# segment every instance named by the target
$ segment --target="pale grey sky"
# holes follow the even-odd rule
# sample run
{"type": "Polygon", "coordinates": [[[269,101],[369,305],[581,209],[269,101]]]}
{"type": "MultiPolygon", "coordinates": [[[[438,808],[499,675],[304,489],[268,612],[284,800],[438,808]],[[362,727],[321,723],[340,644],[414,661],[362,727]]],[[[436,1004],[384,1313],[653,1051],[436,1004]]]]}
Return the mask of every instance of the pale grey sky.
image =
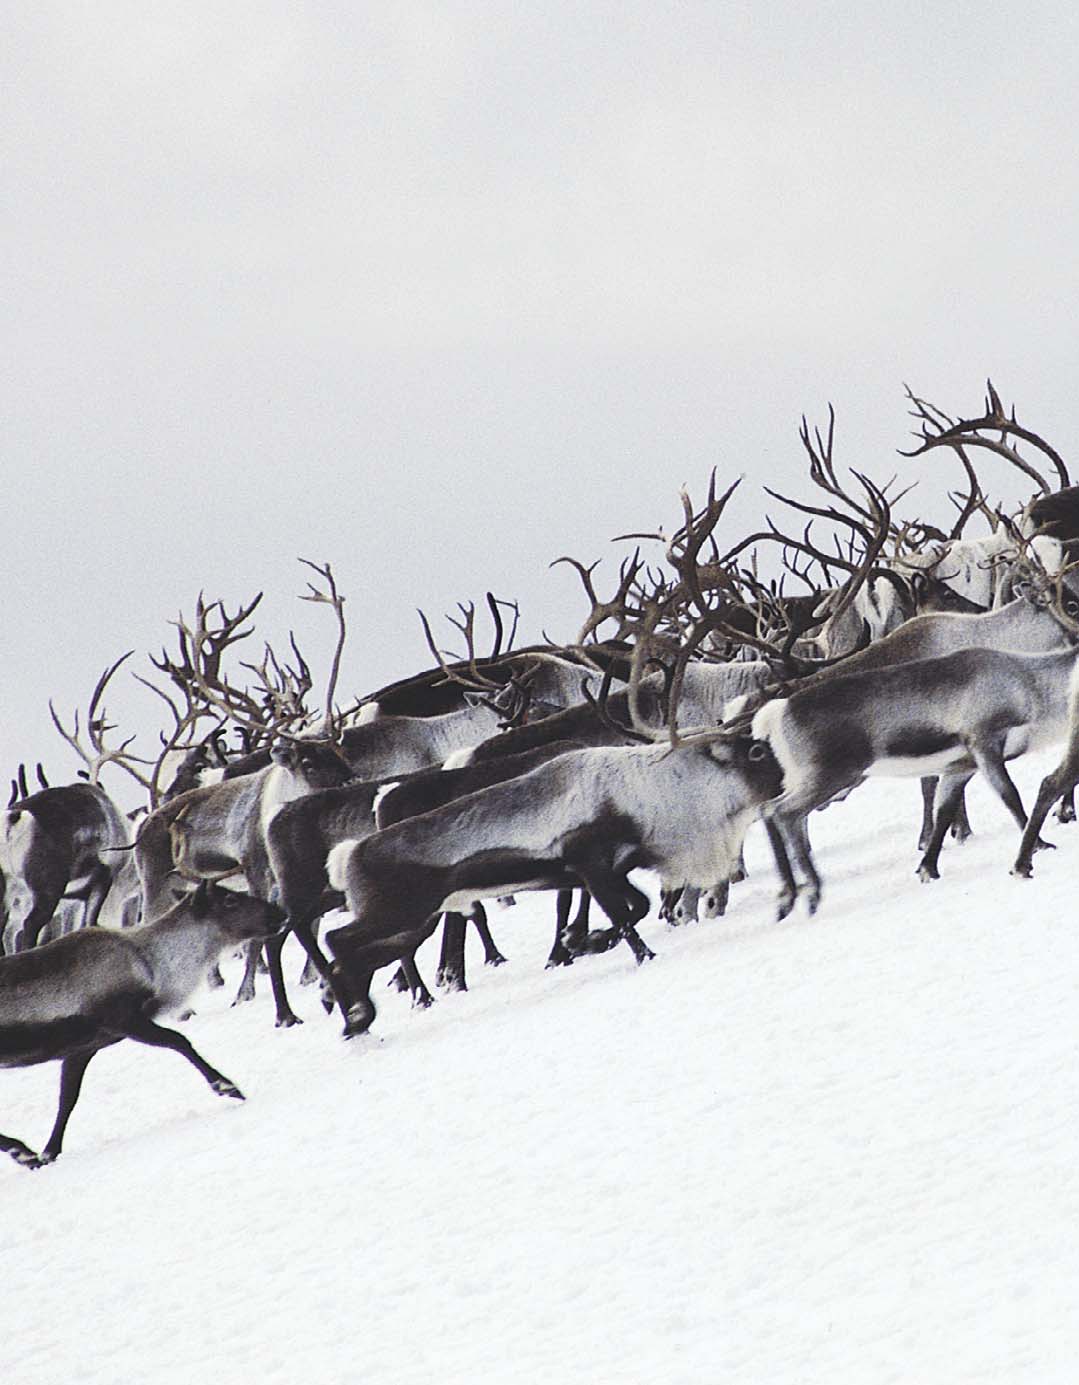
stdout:
{"type": "MultiPolygon", "coordinates": [[[[575,576],[551,558],[612,556],[611,535],[678,521],[678,487],[747,474],[729,532],[759,521],[762,480],[803,487],[797,420],[838,408],[837,458],[880,477],[931,469],[893,456],[906,437],[903,380],[953,412],[979,409],[985,376],[1079,467],[1076,72],[1079,23],[1073,6],[660,3],[505,4],[44,3],[9,6],[0,58],[5,327],[2,381],[6,430],[0,775],[40,758],[58,780],[75,767],[46,717],[50,694],[66,712],[85,701],[100,669],[127,648],[157,650],[200,589],[233,605],[265,589],[263,632],[278,641],[291,624],[321,674],[331,634],[325,611],[302,605],[300,555],[333,562],[351,617],[343,690],[362,693],[425,662],[416,606],[438,613],[488,588],[521,599],[528,633],[570,637],[583,615],[575,576]]],[[[154,724],[157,708],[129,682],[108,704],[133,731],[154,724]]],[[[1000,471],[997,491],[1018,502],[1023,490],[1000,471]]]]}

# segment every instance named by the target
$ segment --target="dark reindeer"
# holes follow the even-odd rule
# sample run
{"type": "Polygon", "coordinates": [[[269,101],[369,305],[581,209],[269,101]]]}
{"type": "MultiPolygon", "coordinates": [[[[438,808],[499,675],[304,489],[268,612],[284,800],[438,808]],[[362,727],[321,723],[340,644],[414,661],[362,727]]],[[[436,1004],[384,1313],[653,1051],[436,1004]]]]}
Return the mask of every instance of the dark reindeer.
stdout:
{"type": "Polygon", "coordinates": [[[36,946],[41,931],[65,895],[85,900],[84,922],[95,924],[122,858],[116,853],[128,842],[128,826],[104,790],[94,784],[81,783],[45,788],[17,801],[0,815],[0,901],[4,918],[3,951],[8,954],[36,946]]]}
{"type": "Polygon", "coordinates": [[[276,906],[205,883],[153,923],[120,932],[98,928],[81,930],[21,954],[0,958],[0,1067],[24,1067],[59,1059],[62,1064],[58,1110],[50,1136],[39,1154],[17,1138],[0,1134],[0,1149],[25,1168],[36,1169],[54,1161],[60,1154],[67,1125],[77,1101],[86,1067],[98,1051],[126,1039],[175,1051],[193,1065],[217,1095],[244,1099],[234,1083],[206,1062],[183,1035],[156,1022],[160,1015],[182,1008],[226,949],[271,935],[284,917],[276,906]]]}

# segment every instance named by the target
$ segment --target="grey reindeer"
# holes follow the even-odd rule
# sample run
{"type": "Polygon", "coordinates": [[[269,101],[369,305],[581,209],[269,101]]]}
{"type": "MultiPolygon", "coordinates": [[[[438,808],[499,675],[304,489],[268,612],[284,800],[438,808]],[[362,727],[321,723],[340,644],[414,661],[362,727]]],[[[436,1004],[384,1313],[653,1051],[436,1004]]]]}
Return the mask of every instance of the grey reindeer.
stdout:
{"type": "Polygon", "coordinates": [[[874,776],[942,776],[941,798],[934,829],[918,869],[922,880],[937,879],[940,846],[958,808],[965,785],[977,770],[983,773],[1021,829],[1026,826],[1026,813],[1005,763],[1025,752],[1051,745],[1063,737],[1068,727],[1068,694],[1079,651],[1073,645],[1057,652],[1031,655],[979,648],[834,677],[765,704],[752,718],[753,735],[768,741],[783,771],[783,794],[763,810],[781,881],[778,916],[787,916],[801,892],[812,914],[820,903],[821,881],[812,856],[806,822],[809,813],[874,776]],[[791,865],[799,867],[805,879],[798,885],[791,865]]]}
{"type": "MultiPolygon", "coordinates": [[[[533,889],[564,889],[582,884],[632,946],[634,926],[648,910],[649,901],[627,878],[633,868],[657,869],[665,878],[705,883],[730,876],[749,825],[780,786],[779,768],[765,743],[713,731],[672,744],[590,747],[560,755],[522,776],[496,784],[354,842],[341,842],[329,855],[330,884],[343,891],[353,922],[329,932],[325,941],[334,958],[339,988],[348,993],[346,1035],[365,1032],[376,1014],[369,990],[374,971],[411,953],[431,933],[441,913],[469,909],[476,898],[533,889]]],[[[652,955],[642,944],[638,962],[652,955]]]]}

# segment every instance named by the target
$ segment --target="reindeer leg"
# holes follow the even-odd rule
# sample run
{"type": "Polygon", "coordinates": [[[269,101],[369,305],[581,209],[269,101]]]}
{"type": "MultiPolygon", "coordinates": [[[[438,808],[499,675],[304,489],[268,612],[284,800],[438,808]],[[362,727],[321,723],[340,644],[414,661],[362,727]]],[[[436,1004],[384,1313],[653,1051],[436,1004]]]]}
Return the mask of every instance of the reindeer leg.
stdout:
{"type": "Polygon", "coordinates": [[[933,829],[918,868],[918,877],[925,883],[939,878],[938,860],[945,836],[955,820],[964,794],[965,786],[973,776],[973,772],[946,774],[941,781],[933,829]]]}
{"type": "Polygon", "coordinates": [[[443,932],[439,966],[436,975],[436,984],[449,991],[466,992],[464,948],[466,925],[466,917],[458,912],[448,912],[443,917],[443,932]]]}
{"type": "Polygon", "coordinates": [[[968,815],[964,793],[960,798],[951,830],[952,839],[961,844],[968,840],[973,834],[968,815]]]}
{"type": "Polygon", "coordinates": [[[37,1168],[42,1166],[39,1155],[20,1140],[0,1134],[0,1153],[7,1153],[18,1163],[24,1167],[37,1168]]]}
{"type": "Polygon", "coordinates": [[[787,838],[791,845],[797,862],[805,876],[806,882],[804,889],[809,914],[813,915],[819,906],[822,884],[813,859],[808,833],[808,814],[797,814],[786,823],[787,838]]]}
{"type": "Polygon", "coordinates": [[[571,943],[577,955],[597,955],[607,952],[617,945],[623,935],[621,930],[613,923],[611,927],[593,930],[587,927],[590,909],[591,897],[588,891],[583,891],[578,914],[570,928],[571,943]]]}
{"type": "Polygon", "coordinates": [[[318,949],[316,927],[313,923],[307,927],[310,945],[303,943],[306,955],[304,965],[299,984],[303,986],[311,985],[320,980],[325,980],[324,972],[328,972],[329,964],[318,949]],[[321,968],[312,953],[312,948],[323,964],[321,968]]]}
{"type": "Polygon", "coordinates": [[[496,967],[504,964],[507,959],[500,952],[494,941],[488,925],[486,911],[480,902],[476,900],[469,918],[474,925],[484,947],[484,965],[496,967]]]}
{"type": "Polygon", "coordinates": [[[38,1168],[53,1162],[61,1152],[62,1144],[68,1121],[79,1097],[84,1073],[96,1049],[68,1055],[62,1060],[59,1102],[54,1125],[47,1142],[39,1155],[31,1159],[18,1159],[27,1167],[38,1168]]]}
{"type": "MultiPolygon", "coordinates": [[[[647,914],[649,903],[647,897],[633,886],[624,875],[618,875],[608,867],[589,866],[580,871],[585,887],[611,921],[612,929],[589,933],[589,942],[593,937],[606,939],[611,932],[617,940],[624,938],[632,950],[639,965],[655,955],[637,934],[635,924],[647,914]]],[[[606,950],[613,944],[607,942],[606,950]]]]}
{"type": "Polygon", "coordinates": [[[303,1023],[294,1013],[288,1000],[281,959],[284,942],[287,935],[283,931],[268,938],[264,944],[276,1010],[275,1027],[291,1027],[303,1023]]]}
{"type": "Polygon", "coordinates": [[[546,968],[572,965],[574,958],[566,943],[565,939],[573,897],[573,890],[558,890],[556,898],[556,926],[554,942],[546,963],[546,968]]]}
{"type": "Polygon", "coordinates": [[[255,996],[255,978],[262,949],[262,944],[256,940],[247,944],[245,951],[245,970],[233,1002],[233,1006],[252,1001],[255,996]]]}
{"type": "Polygon", "coordinates": [[[332,930],[326,936],[326,944],[334,958],[337,986],[346,998],[344,1038],[350,1038],[368,1031],[376,1015],[376,1009],[370,993],[374,972],[382,967],[403,959],[418,948],[434,931],[440,915],[435,913],[417,927],[379,935],[367,924],[351,923],[332,930]]]}
{"type": "Polygon", "coordinates": [[[1061,797],[1056,816],[1058,821],[1063,824],[1074,822],[1076,818],[1074,787],[1061,797]]]}
{"type": "Polygon", "coordinates": [[[683,891],[683,886],[661,890],[658,916],[661,921],[674,924],[675,920],[675,910],[683,891]]]}
{"type": "Polygon", "coordinates": [[[415,952],[411,951],[402,959],[399,973],[404,975],[406,983],[406,988],[410,991],[412,1000],[412,1007],[424,1009],[428,1008],[434,1003],[434,999],[418,970],[415,959],[415,952]]]}
{"type": "Polygon", "coordinates": [[[166,1048],[178,1053],[196,1068],[216,1094],[243,1100],[243,1094],[229,1079],[206,1062],[182,1034],[159,1025],[145,1017],[139,1017],[128,1024],[125,1029],[125,1036],[151,1047],[166,1048]]]}
{"type": "Polygon", "coordinates": [[[680,898],[673,907],[671,922],[677,926],[690,922],[698,921],[699,904],[702,893],[701,887],[687,885],[682,889],[680,898]]]}
{"type": "Polygon", "coordinates": [[[621,882],[625,900],[629,913],[629,921],[625,926],[623,932],[625,940],[633,952],[636,961],[639,966],[645,961],[654,959],[655,953],[646,945],[637,932],[635,925],[647,916],[651,907],[651,903],[647,895],[632,884],[627,876],[623,876],[621,882]]]}
{"type": "Polygon", "coordinates": [[[863,782],[865,777],[865,761],[852,756],[821,767],[794,789],[786,791],[766,805],[764,812],[765,823],[774,822],[779,831],[779,840],[768,830],[782,884],[779,900],[778,919],[787,917],[799,892],[805,895],[808,911],[812,916],[819,906],[822,884],[814,862],[807,826],[809,814],[840,796],[845,797],[863,782]],[[796,885],[790,858],[803,875],[806,882],[800,887],[796,885]]]}
{"type": "Polygon", "coordinates": [[[40,932],[53,916],[62,898],[66,883],[61,873],[50,868],[47,872],[29,878],[19,901],[24,907],[10,913],[3,933],[3,949],[6,954],[31,948],[37,945],[40,932]]]}
{"type": "Polygon", "coordinates": [[[581,889],[576,915],[565,930],[564,939],[566,945],[573,955],[583,955],[588,949],[589,931],[588,927],[591,904],[591,895],[587,889],[581,889]]]}
{"type": "Polygon", "coordinates": [[[725,914],[729,899],[731,879],[719,882],[702,895],[705,918],[723,917],[725,914]]]}
{"type": "Polygon", "coordinates": [[[797,894],[797,887],[783,833],[777,821],[770,814],[765,813],[762,818],[773,853],[777,871],[780,877],[781,887],[778,902],[777,921],[787,917],[793,908],[797,894]]]}
{"type": "Polygon", "coordinates": [[[84,911],[84,925],[90,927],[96,926],[102,908],[112,883],[113,871],[105,864],[100,862],[92,869],[88,885],[84,911]]]}
{"type": "Polygon", "coordinates": [[[1018,854],[1011,873],[1028,879],[1032,873],[1032,856],[1041,841],[1040,830],[1054,801],[1072,790],[1079,781],[1079,746],[1069,747],[1060,764],[1044,778],[1040,786],[1034,807],[1025,825],[1018,854]]]}
{"type": "MultiPolygon", "coordinates": [[[[985,776],[1015,820],[1021,832],[1025,830],[1027,818],[1019,793],[1007,770],[1003,756],[1003,737],[990,744],[971,746],[971,753],[979,769],[985,776]]],[[[1039,840],[1035,849],[1051,845],[1039,840]]]]}
{"type": "Polygon", "coordinates": [[[309,965],[321,981],[324,988],[322,1002],[327,1013],[331,1013],[335,1000],[344,1016],[347,1006],[347,1000],[335,990],[336,980],[329,962],[319,947],[315,930],[316,924],[313,918],[301,915],[287,920],[283,935],[291,931],[304,949],[306,956],[305,971],[309,965]]]}
{"type": "Polygon", "coordinates": [[[924,853],[932,840],[935,817],[934,809],[938,778],[934,776],[923,776],[919,781],[922,800],[922,820],[918,840],[918,849],[924,853]]]}

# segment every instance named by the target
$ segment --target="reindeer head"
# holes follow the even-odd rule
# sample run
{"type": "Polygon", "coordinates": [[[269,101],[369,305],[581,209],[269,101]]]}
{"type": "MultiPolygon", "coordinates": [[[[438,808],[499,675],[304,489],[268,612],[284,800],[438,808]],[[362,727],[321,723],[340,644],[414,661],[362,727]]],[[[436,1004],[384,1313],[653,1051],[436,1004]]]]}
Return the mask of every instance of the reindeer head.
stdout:
{"type": "Polygon", "coordinates": [[[287,770],[296,777],[303,780],[311,791],[340,785],[354,778],[352,768],[335,743],[324,740],[281,739],[274,742],[270,752],[273,763],[287,770]]]}

